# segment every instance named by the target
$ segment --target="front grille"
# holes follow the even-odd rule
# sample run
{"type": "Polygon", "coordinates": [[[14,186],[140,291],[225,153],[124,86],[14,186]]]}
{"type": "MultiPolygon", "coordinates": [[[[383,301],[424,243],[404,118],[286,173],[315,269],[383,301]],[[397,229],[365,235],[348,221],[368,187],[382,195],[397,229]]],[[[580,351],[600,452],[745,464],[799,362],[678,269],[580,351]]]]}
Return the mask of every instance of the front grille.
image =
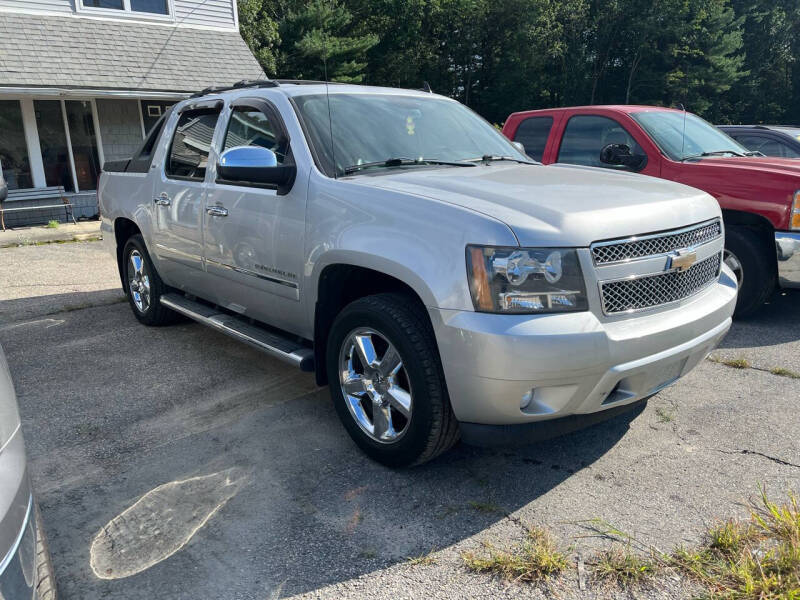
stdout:
{"type": "Polygon", "coordinates": [[[697,263],[684,272],[676,271],[667,272],[635,278],[601,283],[601,295],[604,313],[610,314],[649,308],[677,301],[688,297],[698,292],[717,278],[721,264],[721,252],[697,263]]]}
{"type": "Polygon", "coordinates": [[[669,253],[674,250],[697,246],[713,240],[722,235],[721,222],[717,219],[711,222],[702,223],[691,227],[673,231],[609,242],[597,243],[592,246],[592,254],[596,265],[605,264],[669,253]]]}

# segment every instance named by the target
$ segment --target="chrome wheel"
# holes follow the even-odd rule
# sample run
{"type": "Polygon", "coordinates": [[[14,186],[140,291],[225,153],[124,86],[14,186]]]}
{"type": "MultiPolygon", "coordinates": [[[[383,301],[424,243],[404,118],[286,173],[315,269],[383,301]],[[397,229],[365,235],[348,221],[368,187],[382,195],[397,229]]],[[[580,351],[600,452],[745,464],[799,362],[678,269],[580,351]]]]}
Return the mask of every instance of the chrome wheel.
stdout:
{"type": "Polygon", "coordinates": [[[400,354],[384,335],[372,329],[358,328],[347,335],[341,347],[339,359],[339,374],[342,393],[351,415],[363,431],[372,439],[381,443],[393,443],[400,439],[407,431],[411,420],[413,404],[410,382],[400,354]]]}
{"type": "Polygon", "coordinates": [[[150,280],[145,261],[139,251],[134,249],[129,256],[128,277],[129,285],[129,289],[135,305],[139,312],[144,313],[149,309],[151,303],[150,280]]]}
{"type": "Polygon", "coordinates": [[[742,264],[736,255],[725,248],[723,258],[724,262],[733,272],[736,277],[739,286],[741,286],[744,276],[742,264]]]}

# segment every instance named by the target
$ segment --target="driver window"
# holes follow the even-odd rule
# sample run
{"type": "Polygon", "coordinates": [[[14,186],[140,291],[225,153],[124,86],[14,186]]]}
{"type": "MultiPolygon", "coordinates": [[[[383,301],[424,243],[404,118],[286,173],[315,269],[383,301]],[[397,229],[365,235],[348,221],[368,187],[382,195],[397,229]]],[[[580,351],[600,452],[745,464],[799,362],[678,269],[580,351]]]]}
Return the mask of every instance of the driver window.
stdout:
{"type": "Polygon", "coordinates": [[[570,118],[565,129],[559,151],[558,162],[571,164],[618,169],[626,169],[626,167],[608,165],[600,161],[600,155],[603,148],[609,144],[624,144],[629,146],[633,155],[644,155],[643,151],[630,134],[616,121],[607,117],[592,115],[577,115],[570,118]]]}
{"type": "Polygon", "coordinates": [[[258,146],[266,148],[274,152],[279,164],[284,163],[287,153],[286,142],[278,139],[278,128],[274,126],[269,117],[261,111],[251,107],[242,106],[235,108],[231,115],[224,143],[223,152],[231,148],[243,146],[258,146]]]}

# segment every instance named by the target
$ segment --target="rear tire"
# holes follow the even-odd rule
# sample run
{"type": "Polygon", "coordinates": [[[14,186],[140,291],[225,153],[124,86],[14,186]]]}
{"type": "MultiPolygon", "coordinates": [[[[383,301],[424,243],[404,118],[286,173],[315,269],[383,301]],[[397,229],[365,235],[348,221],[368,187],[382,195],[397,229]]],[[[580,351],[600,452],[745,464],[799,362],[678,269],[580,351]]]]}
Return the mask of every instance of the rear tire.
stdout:
{"type": "Polygon", "coordinates": [[[124,246],[121,265],[123,284],[131,307],[136,318],[142,323],[149,326],[159,326],[174,323],[180,319],[180,315],[161,304],[160,297],[170,291],[160,278],[148,254],[143,238],[139,233],[130,237],[124,246]]]}
{"type": "Polygon", "coordinates": [[[741,318],[749,316],[756,312],[764,303],[775,289],[777,278],[775,263],[775,249],[767,247],[756,231],[748,228],[732,226],[726,230],[725,251],[725,261],[735,272],[739,285],[738,297],[734,317],[741,318]]]}
{"type": "Polygon", "coordinates": [[[451,408],[434,334],[423,308],[407,296],[386,293],[362,298],[346,306],[336,318],[328,336],[326,365],[332,398],[339,417],[352,439],[371,458],[389,467],[405,467],[427,462],[450,448],[458,441],[459,427],[451,408]],[[392,363],[381,364],[391,353],[390,348],[396,350],[395,367],[388,378],[381,372],[392,363]],[[366,335],[374,351],[360,354],[357,347],[366,335]],[[366,367],[360,356],[371,355],[375,359],[366,367]],[[345,392],[343,380],[352,385],[357,380],[362,382],[345,392]],[[395,398],[405,398],[404,403],[395,402],[395,398]]]}

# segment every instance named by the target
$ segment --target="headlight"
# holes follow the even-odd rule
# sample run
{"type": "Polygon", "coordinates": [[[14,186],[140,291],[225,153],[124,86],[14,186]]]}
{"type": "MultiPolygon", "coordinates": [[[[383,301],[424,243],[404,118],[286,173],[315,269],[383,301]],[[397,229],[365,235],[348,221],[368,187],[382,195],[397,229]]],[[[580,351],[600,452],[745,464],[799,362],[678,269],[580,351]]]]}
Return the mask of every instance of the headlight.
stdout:
{"type": "Polygon", "coordinates": [[[793,200],[792,209],[790,216],[790,229],[795,230],[800,230],[800,190],[795,192],[793,200]]]}
{"type": "Polygon", "coordinates": [[[588,309],[584,281],[576,250],[555,248],[526,248],[486,247],[469,245],[467,249],[467,266],[470,289],[475,310],[482,312],[521,313],[543,313],[583,311],[588,309]]]}

